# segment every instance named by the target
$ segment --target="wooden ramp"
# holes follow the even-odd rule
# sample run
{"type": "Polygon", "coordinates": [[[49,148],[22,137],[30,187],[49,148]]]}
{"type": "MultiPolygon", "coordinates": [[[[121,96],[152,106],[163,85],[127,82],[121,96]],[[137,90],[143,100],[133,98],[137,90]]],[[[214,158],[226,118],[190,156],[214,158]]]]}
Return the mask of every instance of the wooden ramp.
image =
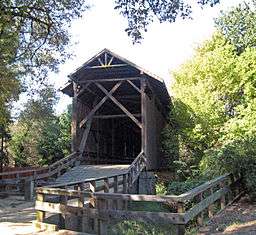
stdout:
{"type": "Polygon", "coordinates": [[[126,174],[130,165],[81,165],[73,168],[68,171],[56,179],[56,184],[61,184],[79,181],[83,181],[102,177],[108,177],[112,175],[126,174]]]}

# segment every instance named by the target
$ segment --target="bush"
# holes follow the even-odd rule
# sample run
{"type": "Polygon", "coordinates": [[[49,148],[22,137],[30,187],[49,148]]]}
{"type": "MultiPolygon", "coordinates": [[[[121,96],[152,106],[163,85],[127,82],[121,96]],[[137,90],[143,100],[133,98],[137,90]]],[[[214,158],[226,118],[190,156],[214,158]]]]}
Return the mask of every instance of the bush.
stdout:
{"type": "Polygon", "coordinates": [[[168,189],[168,194],[172,194],[179,195],[188,191],[204,183],[207,180],[200,179],[196,179],[192,180],[190,179],[182,182],[180,181],[174,181],[169,184],[168,189]]]}
{"type": "Polygon", "coordinates": [[[225,144],[221,147],[217,149],[214,149],[208,152],[206,156],[202,161],[200,166],[202,173],[210,177],[213,177],[222,174],[230,172],[236,173],[240,173],[243,178],[243,182],[252,200],[256,200],[256,137],[248,137],[244,139],[236,140],[232,141],[225,144]]]}

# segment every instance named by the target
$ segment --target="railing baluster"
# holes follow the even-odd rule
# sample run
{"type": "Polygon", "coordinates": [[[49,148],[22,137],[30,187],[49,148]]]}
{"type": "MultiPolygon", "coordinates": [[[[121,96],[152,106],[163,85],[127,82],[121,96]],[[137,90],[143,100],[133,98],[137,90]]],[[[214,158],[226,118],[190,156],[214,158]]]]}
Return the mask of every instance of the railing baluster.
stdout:
{"type": "MultiPolygon", "coordinates": [[[[197,222],[199,226],[202,226],[203,224],[204,215],[204,211],[203,211],[200,213],[199,214],[197,218],[197,222]]],[[[200,203],[203,199],[203,193],[200,193],[198,196],[199,201],[200,203]]]]}
{"type": "MultiPolygon", "coordinates": [[[[37,222],[44,222],[45,216],[46,215],[45,211],[37,210],[36,213],[36,218],[37,222]]],[[[45,196],[44,194],[38,193],[37,192],[36,199],[36,200],[40,202],[44,202],[45,196]]]]}
{"type": "MultiPolygon", "coordinates": [[[[213,205],[215,204],[210,204],[208,208],[208,217],[211,219],[213,216],[213,205]]],[[[209,191],[210,191],[210,195],[214,194],[213,193],[213,188],[211,187],[209,191]]]]}
{"type": "MultiPolygon", "coordinates": [[[[220,207],[222,211],[225,207],[226,202],[225,201],[225,195],[222,195],[220,199],[220,207]]],[[[221,181],[219,185],[220,189],[225,187],[225,182],[222,181],[222,183],[221,181]]]]}
{"type": "MultiPolygon", "coordinates": [[[[178,205],[177,212],[180,213],[184,213],[185,211],[184,203],[182,202],[178,202],[177,207],[178,205]]],[[[183,225],[178,225],[178,235],[184,235],[185,233],[185,225],[181,224],[183,225]]]]}

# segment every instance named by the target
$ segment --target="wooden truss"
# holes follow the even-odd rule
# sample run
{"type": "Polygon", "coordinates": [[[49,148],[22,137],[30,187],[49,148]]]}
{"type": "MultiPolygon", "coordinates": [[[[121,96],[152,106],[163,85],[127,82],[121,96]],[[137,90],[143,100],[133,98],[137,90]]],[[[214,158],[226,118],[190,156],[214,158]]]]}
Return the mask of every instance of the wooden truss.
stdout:
{"type": "Polygon", "coordinates": [[[112,55],[106,52],[104,54],[100,55],[97,59],[98,64],[93,66],[89,66],[88,68],[96,69],[97,68],[103,68],[116,67],[120,67],[127,66],[127,64],[125,63],[121,63],[113,64],[113,61],[115,57],[112,55]]]}
{"type": "MultiPolygon", "coordinates": [[[[94,116],[96,112],[108,99],[112,100],[112,102],[126,114],[129,118],[135,122],[135,124],[141,128],[142,128],[141,122],[135,117],[139,115],[137,114],[133,114],[126,109],[113,95],[113,94],[121,85],[124,81],[126,81],[139,93],[141,93],[141,91],[132,81],[123,79],[118,81],[110,91],[107,91],[104,86],[103,86],[99,83],[107,80],[105,79],[101,79],[103,80],[98,80],[94,82],[95,84],[105,95],[93,108],[89,114],[80,122],[80,128],[84,127],[87,121],[94,117],[94,116]]],[[[118,115],[104,115],[104,118],[108,118],[115,117],[118,115]]],[[[87,82],[86,87],[88,90],[88,84],[87,82]]],[[[101,116],[97,116],[98,119],[101,116]]],[[[111,81],[113,80],[109,80],[107,81],[111,81]]],[[[83,87],[82,90],[80,91],[83,91],[83,87]]],[[[120,115],[117,116],[121,117],[120,115]]]]}
{"type": "MultiPolygon", "coordinates": [[[[104,118],[102,119],[111,118],[124,117],[128,116],[136,125],[142,129],[142,123],[135,117],[141,117],[141,114],[133,114],[126,109],[113,95],[113,94],[121,85],[125,81],[129,83],[137,92],[141,94],[142,93],[140,89],[130,80],[120,80],[114,85],[110,91],[107,91],[104,86],[103,86],[98,82],[106,82],[103,79],[101,80],[94,81],[94,83],[105,95],[92,109],[88,115],[80,122],[80,128],[83,128],[85,125],[85,129],[80,143],[79,150],[80,154],[82,154],[85,150],[86,143],[88,138],[93,118],[104,118]],[[99,109],[108,99],[112,100],[113,103],[120,109],[124,112],[124,116],[123,114],[113,115],[95,115],[95,114],[99,109]]],[[[80,90],[76,96],[79,96],[84,92],[89,89],[88,86],[93,82],[91,81],[90,81],[80,90]]]]}

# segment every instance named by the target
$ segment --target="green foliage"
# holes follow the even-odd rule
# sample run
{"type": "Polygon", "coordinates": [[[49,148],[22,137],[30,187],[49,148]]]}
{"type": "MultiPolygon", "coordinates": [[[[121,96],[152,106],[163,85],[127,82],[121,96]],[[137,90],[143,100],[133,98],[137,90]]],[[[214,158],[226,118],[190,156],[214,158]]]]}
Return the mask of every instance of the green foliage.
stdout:
{"type": "Polygon", "coordinates": [[[216,20],[217,27],[222,33],[228,41],[236,47],[239,54],[244,51],[248,47],[256,47],[256,37],[255,39],[256,31],[255,23],[256,21],[256,0],[247,1],[234,8],[228,12],[222,12],[221,17],[216,20]]]}
{"type": "MultiPolygon", "coordinates": [[[[177,1],[169,0],[147,0],[143,1],[125,0],[115,0],[115,7],[123,16],[127,18],[128,22],[128,26],[126,30],[128,34],[133,40],[133,42],[140,42],[143,37],[143,33],[147,31],[148,26],[154,21],[157,20],[162,23],[163,22],[167,22],[171,23],[177,21],[175,20],[179,18],[184,19],[191,19],[191,15],[193,7],[193,4],[191,4],[191,1],[185,0],[175,0],[177,1]]],[[[219,0],[198,0],[197,3],[202,7],[206,5],[214,6],[215,4],[219,3],[219,0]]]]}
{"type": "Polygon", "coordinates": [[[168,139],[164,141],[165,151],[171,153],[175,150],[171,144],[174,135],[174,143],[178,143],[178,152],[179,160],[174,160],[171,156],[171,164],[176,167],[181,180],[188,179],[189,181],[185,181],[185,185],[172,185],[175,192],[183,188],[187,191],[186,185],[192,179],[200,175],[211,178],[226,172],[239,172],[243,173],[246,186],[252,197],[255,197],[256,179],[255,174],[256,138],[255,140],[256,126],[256,51],[254,42],[255,38],[255,27],[253,23],[256,16],[255,8],[245,8],[251,13],[246,15],[244,11],[245,4],[225,14],[217,20],[218,27],[223,33],[218,32],[209,40],[196,50],[195,56],[174,73],[175,83],[173,87],[174,99],[170,119],[170,125],[166,129],[168,139]]]}
{"type": "Polygon", "coordinates": [[[71,133],[70,135],[71,123],[71,112],[70,108],[58,117],[54,113],[54,106],[57,101],[56,93],[53,87],[49,86],[39,92],[40,96],[35,99],[31,99],[24,105],[24,109],[17,122],[12,126],[11,130],[12,138],[10,142],[10,148],[15,164],[20,166],[33,165],[43,165],[52,163],[70,153],[71,133]]]}
{"type": "Polygon", "coordinates": [[[168,194],[180,195],[181,194],[193,189],[194,188],[204,183],[207,180],[197,179],[189,179],[191,180],[181,181],[175,181],[171,182],[168,186],[168,194]]]}
{"type": "Polygon", "coordinates": [[[146,235],[159,235],[176,234],[176,227],[173,225],[168,226],[164,226],[160,227],[161,226],[153,225],[148,223],[144,223],[136,221],[123,221],[123,222],[116,224],[118,225],[111,226],[111,227],[108,232],[108,234],[113,235],[137,235],[141,234],[146,235]]]}
{"type": "Polygon", "coordinates": [[[165,183],[161,183],[159,182],[157,183],[156,184],[156,194],[159,195],[166,195],[167,193],[167,189],[165,185],[163,184],[165,183]]]}
{"type": "Polygon", "coordinates": [[[235,140],[228,142],[224,144],[219,148],[212,149],[207,152],[206,157],[202,161],[200,166],[202,171],[206,174],[211,176],[229,172],[241,173],[243,177],[244,183],[249,194],[253,200],[256,200],[256,139],[255,135],[250,137],[248,136],[244,136],[244,138],[239,140],[235,140]]]}

